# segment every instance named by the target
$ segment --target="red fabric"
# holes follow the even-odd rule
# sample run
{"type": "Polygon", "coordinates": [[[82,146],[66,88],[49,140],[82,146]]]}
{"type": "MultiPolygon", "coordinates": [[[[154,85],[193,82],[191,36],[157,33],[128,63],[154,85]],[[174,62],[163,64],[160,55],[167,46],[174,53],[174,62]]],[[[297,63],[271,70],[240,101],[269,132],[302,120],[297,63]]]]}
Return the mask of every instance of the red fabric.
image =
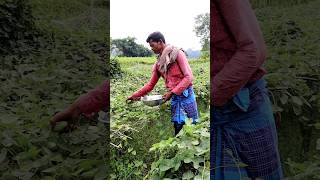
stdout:
{"type": "Polygon", "coordinates": [[[145,95],[151,91],[152,91],[154,87],[158,81],[161,75],[165,80],[165,84],[167,89],[174,93],[174,94],[181,95],[184,90],[192,84],[193,77],[192,72],[184,52],[180,51],[179,52],[175,63],[171,64],[168,70],[167,74],[164,74],[159,71],[159,67],[156,62],[152,69],[152,73],[151,78],[148,83],[143,86],[140,90],[136,91],[133,95],[133,97],[140,97],[145,95]]]}
{"type": "Polygon", "coordinates": [[[266,58],[266,48],[258,22],[248,0],[215,0],[211,2],[210,14],[211,12],[210,31],[210,53],[213,63],[211,63],[211,103],[215,106],[222,106],[229,100],[244,86],[248,83],[253,82],[262,77],[266,72],[262,66],[266,58]]]}
{"type": "Polygon", "coordinates": [[[99,86],[85,94],[80,97],[79,98],[76,102],[77,107],[79,108],[81,112],[87,116],[89,116],[100,111],[100,110],[105,109],[110,107],[110,100],[109,96],[110,92],[110,85],[109,80],[105,80],[102,85],[99,86]]]}

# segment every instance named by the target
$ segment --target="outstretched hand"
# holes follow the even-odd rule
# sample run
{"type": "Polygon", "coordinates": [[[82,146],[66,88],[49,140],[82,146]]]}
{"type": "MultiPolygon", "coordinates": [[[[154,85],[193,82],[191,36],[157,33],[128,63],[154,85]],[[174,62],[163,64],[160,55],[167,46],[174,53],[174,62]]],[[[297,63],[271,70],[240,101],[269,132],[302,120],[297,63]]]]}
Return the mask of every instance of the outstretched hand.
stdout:
{"type": "Polygon", "coordinates": [[[139,101],[140,99],[140,97],[131,96],[127,98],[126,100],[127,104],[129,102],[135,101],[139,101]]]}
{"type": "Polygon", "coordinates": [[[162,96],[164,102],[162,103],[164,103],[169,100],[170,100],[171,96],[172,98],[173,93],[170,91],[166,93],[162,96]]]}
{"type": "Polygon", "coordinates": [[[66,121],[68,125],[62,130],[60,131],[66,131],[71,130],[75,128],[75,123],[76,121],[79,117],[81,113],[79,109],[71,106],[65,110],[58,113],[54,115],[54,117],[50,120],[51,130],[54,131],[57,123],[62,121],[66,121]]]}

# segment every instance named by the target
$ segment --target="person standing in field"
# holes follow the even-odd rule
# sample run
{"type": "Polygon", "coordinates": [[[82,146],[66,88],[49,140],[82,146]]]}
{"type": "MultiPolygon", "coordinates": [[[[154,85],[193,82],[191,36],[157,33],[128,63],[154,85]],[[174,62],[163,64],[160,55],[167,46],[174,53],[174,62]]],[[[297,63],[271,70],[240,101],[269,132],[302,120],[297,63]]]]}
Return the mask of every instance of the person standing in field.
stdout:
{"type": "Polygon", "coordinates": [[[147,95],[154,88],[160,77],[164,78],[166,87],[168,91],[163,96],[163,101],[165,102],[171,99],[171,121],[173,122],[176,136],[182,128],[185,123],[186,117],[191,118],[193,124],[197,123],[199,119],[195,94],[192,85],[193,77],[191,69],[185,54],[182,50],[172,45],[166,44],[165,39],[162,33],[158,32],[152,32],[148,37],[146,41],[150,46],[153,52],[158,55],[157,60],[153,66],[152,71],[151,79],[139,90],[133,93],[127,100],[137,101],[143,96],[147,95]]]}
{"type": "Polygon", "coordinates": [[[210,128],[211,136],[210,140],[211,146],[210,158],[211,162],[211,180],[230,180],[253,179],[276,180],[283,179],[283,176],[278,148],[278,144],[277,133],[270,100],[266,86],[266,81],[262,78],[266,72],[262,66],[266,59],[266,47],[258,22],[252,9],[249,0],[213,0],[210,5],[211,19],[210,27],[211,39],[210,45],[212,62],[211,67],[211,123],[210,128]]]}

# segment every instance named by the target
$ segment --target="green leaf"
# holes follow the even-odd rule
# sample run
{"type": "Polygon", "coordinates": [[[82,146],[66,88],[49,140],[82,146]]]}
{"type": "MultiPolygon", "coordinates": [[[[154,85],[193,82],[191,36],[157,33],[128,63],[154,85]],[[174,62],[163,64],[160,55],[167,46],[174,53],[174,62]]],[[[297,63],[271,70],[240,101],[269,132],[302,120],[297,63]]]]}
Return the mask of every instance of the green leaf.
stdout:
{"type": "Polygon", "coordinates": [[[57,150],[57,146],[56,143],[52,142],[48,142],[48,144],[47,144],[49,149],[53,151],[57,150]]]}
{"type": "Polygon", "coordinates": [[[99,132],[99,128],[96,126],[89,126],[88,129],[89,132],[90,130],[90,133],[95,133],[99,132]]]}
{"type": "Polygon", "coordinates": [[[195,176],[194,175],[190,170],[184,173],[182,178],[183,180],[187,179],[191,179],[195,176]]]}
{"type": "Polygon", "coordinates": [[[14,170],[12,174],[20,179],[24,180],[28,180],[31,179],[34,174],[35,173],[33,173],[26,171],[18,170],[14,170]]]}
{"type": "Polygon", "coordinates": [[[94,180],[105,180],[109,177],[108,176],[107,170],[105,166],[101,166],[99,169],[98,173],[95,175],[94,180]]]}
{"type": "Polygon", "coordinates": [[[143,165],[143,161],[134,161],[135,167],[139,167],[143,165]]]}
{"type": "Polygon", "coordinates": [[[272,108],[273,112],[282,112],[283,110],[284,109],[276,105],[273,105],[272,108]]]}
{"type": "Polygon", "coordinates": [[[2,140],[2,144],[6,147],[11,147],[13,145],[17,145],[17,143],[10,135],[5,132],[3,132],[3,135],[4,139],[2,140]]]}
{"type": "Polygon", "coordinates": [[[207,137],[210,138],[210,133],[205,129],[204,128],[201,132],[201,136],[207,137]]]}
{"type": "Polygon", "coordinates": [[[202,180],[202,176],[198,175],[194,177],[194,180],[202,180]]]}
{"type": "Polygon", "coordinates": [[[197,144],[198,146],[199,142],[196,138],[196,140],[194,140],[193,139],[192,144],[196,146],[197,144]]]}
{"type": "Polygon", "coordinates": [[[291,98],[293,103],[299,106],[302,106],[303,104],[302,100],[298,97],[296,96],[292,96],[291,98]]]}
{"type": "Polygon", "coordinates": [[[81,167],[80,169],[75,172],[74,172],[70,175],[75,176],[77,176],[75,177],[79,176],[80,173],[84,171],[81,167]]]}
{"type": "Polygon", "coordinates": [[[0,120],[1,118],[0,122],[4,124],[10,124],[17,123],[18,119],[18,117],[16,117],[10,114],[2,114],[0,120]]]}
{"type": "Polygon", "coordinates": [[[176,156],[174,159],[174,171],[177,171],[179,168],[181,164],[181,160],[179,156],[176,156]]]}
{"type": "Polygon", "coordinates": [[[300,115],[302,112],[301,106],[299,106],[293,105],[293,110],[295,114],[296,115],[300,115]]]}
{"type": "Polygon", "coordinates": [[[320,130],[320,123],[316,123],[315,125],[314,123],[315,128],[319,130],[320,130]]]}
{"type": "Polygon", "coordinates": [[[320,137],[318,140],[317,138],[316,146],[316,150],[320,150],[320,137]]]}
{"type": "Polygon", "coordinates": [[[200,158],[194,158],[192,162],[193,162],[193,166],[196,170],[197,169],[201,166],[199,164],[201,163],[199,162],[204,162],[204,159],[199,157],[200,158]]]}
{"type": "Polygon", "coordinates": [[[33,159],[36,158],[36,157],[39,153],[41,150],[36,148],[37,147],[33,146],[28,150],[27,155],[29,159],[33,159]]]}
{"type": "Polygon", "coordinates": [[[55,178],[53,177],[47,176],[41,177],[42,180],[55,180],[55,178]]]}
{"type": "Polygon", "coordinates": [[[160,171],[166,171],[175,166],[173,164],[175,163],[170,159],[164,159],[160,161],[159,166],[160,171]]]}
{"type": "Polygon", "coordinates": [[[188,157],[184,159],[184,163],[188,163],[192,162],[192,157],[188,157]]]}
{"type": "Polygon", "coordinates": [[[48,168],[42,171],[42,172],[47,173],[52,173],[56,172],[59,167],[58,166],[54,166],[49,168],[48,168]]]}
{"type": "Polygon", "coordinates": [[[3,148],[2,149],[0,155],[0,164],[6,159],[7,151],[7,149],[3,148]]]}
{"type": "Polygon", "coordinates": [[[284,94],[280,97],[280,100],[283,105],[286,104],[287,104],[289,96],[288,98],[288,95],[284,94]]]}
{"type": "Polygon", "coordinates": [[[87,160],[82,160],[79,164],[79,168],[84,169],[86,171],[101,163],[99,160],[85,159],[87,160]]]}

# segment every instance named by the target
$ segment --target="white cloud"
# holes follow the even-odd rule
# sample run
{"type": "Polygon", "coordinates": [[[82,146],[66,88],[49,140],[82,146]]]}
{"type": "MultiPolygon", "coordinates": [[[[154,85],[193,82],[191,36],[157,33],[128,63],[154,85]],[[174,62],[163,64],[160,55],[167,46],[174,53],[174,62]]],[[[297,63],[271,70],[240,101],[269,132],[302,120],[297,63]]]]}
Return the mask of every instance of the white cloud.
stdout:
{"type": "Polygon", "coordinates": [[[136,37],[139,44],[142,44],[148,47],[148,45],[145,41],[149,34],[155,31],[160,31],[165,35],[166,42],[186,49],[190,48],[195,49],[201,49],[200,40],[195,34],[194,29],[195,20],[194,19],[197,15],[210,12],[209,8],[210,1],[208,0],[154,0],[111,0],[110,5],[110,32],[113,39],[129,37],[136,37]]]}

